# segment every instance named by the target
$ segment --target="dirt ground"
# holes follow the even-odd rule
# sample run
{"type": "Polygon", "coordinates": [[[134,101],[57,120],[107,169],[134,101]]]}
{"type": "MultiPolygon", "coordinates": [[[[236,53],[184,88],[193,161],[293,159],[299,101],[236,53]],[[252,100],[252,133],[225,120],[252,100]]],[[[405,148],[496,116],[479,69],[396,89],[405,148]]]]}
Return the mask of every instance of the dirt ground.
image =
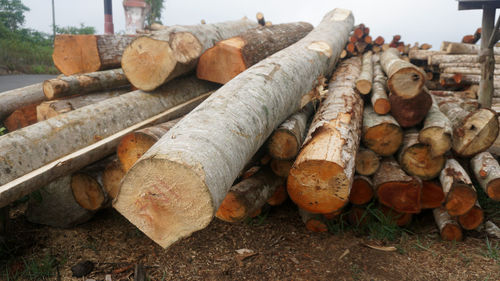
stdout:
{"type": "Polygon", "coordinates": [[[216,219],[205,229],[196,233],[165,250],[155,244],[113,209],[104,210],[89,222],[73,229],[66,230],[30,224],[20,214],[11,222],[12,234],[3,252],[1,280],[23,280],[87,280],[83,278],[72,277],[71,267],[82,260],[90,260],[96,265],[86,279],[105,280],[106,274],[111,274],[112,280],[133,280],[134,264],[143,263],[150,280],[383,280],[500,280],[500,241],[492,239],[488,240],[492,245],[488,251],[485,235],[475,232],[468,233],[464,242],[445,242],[440,239],[429,212],[425,213],[414,219],[413,226],[392,242],[373,240],[352,230],[341,233],[313,233],[306,230],[293,204],[288,202],[282,206],[271,210],[266,215],[246,223],[229,224],[216,219]],[[372,249],[366,245],[395,246],[397,250],[390,252],[372,249]],[[237,253],[238,249],[248,249],[254,252],[242,255],[237,253]],[[41,277],[44,269],[43,264],[48,265],[47,274],[52,277],[41,277]],[[26,273],[29,266],[31,274],[26,273]]]}

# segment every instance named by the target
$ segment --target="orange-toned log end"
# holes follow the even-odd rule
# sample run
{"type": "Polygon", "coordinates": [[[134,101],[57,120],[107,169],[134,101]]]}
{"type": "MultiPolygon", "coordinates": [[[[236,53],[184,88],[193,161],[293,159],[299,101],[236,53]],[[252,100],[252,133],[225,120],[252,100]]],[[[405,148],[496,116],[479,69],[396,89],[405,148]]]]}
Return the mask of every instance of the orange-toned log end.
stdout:
{"type": "Polygon", "coordinates": [[[284,160],[291,160],[297,155],[301,145],[297,142],[297,138],[287,130],[283,130],[279,129],[281,130],[276,130],[270,138],[268,144],[268,150],[270,155],[274,158],[284,160]]]}
{"type": "Polygon", "coordinates": [[[400,127],[394,124],[384,123],[368,129],[363,135],[362,140],[365,146],[381,156],[389,156],[394,154],[398,149],[402,143],[403,139],[403,133],[400,127]]]}
{"type": "Polygon", "coordinates": [[[218,43],[213,47],[204,52],[201,56],[198,63],[196,72],[197,78],[222,84],[225,84],[240,73],[244,71],[247,67],[241,52],[242,47],[245,45],[245,41],[239,37],[233,37],[233,38],[222,41],[218,43]]]}
{"type": "Polygon", "coordinates": [[[4,125],[6,129],[10,132],[37,123],[37,119],[36,108],[38,104],[33,104],[24,106],[16,110],[11,114],[4,120],[4,125]]]}
{"type": "Polygon", "coordinates": [[[145,134],[137,133],[134,132],[126,135],[122,139],[117,147],[117,155],[120,161],[125,172],[127,172],[142,155],[152,146],[153,146],[156,141],[154,138],[145,134]]]}
{"type": "Polygon", "coordinates": [[[326,232],[328,231],[328,227],[327,226],[323,221],[316,219],[310,219],[305,223],[306,227],[309,231],[316,232],[326,232]]]}
{"type": "Polygon", "coordinates": [[[65,75],[70,75],[82,73],[94,72],[100,70],[101,66],[101,63],[97,45],[97,38],[93,35],[68,35],[57,35],[54,42],[54,51],[52,56],[55,67],[65,75]]]}
{"type": "Polygon", "coordinates": [[[480,225],[481,225],[484,219],[484,215],[483,211],[480,207],[476,205],[470,211],[465,214],[458,217],[458,221],[463,228],[467,230],[471,230],[475,229],[480,225]]]}
{"type": "Polygon", "coordinates": [[[374,110],[377,114],[384,115],[390,112],[391,108],[391,104],[390,104],[389,100],[385,99],[379,99],[377,100],[376,100],[374,105],[373,106],[374,110]]]}
{"type": "Polygon", "coordinates": [[[475,44],[476,40],[474,36],[475,35],[465,35],[462,39],[462,43],[475,44]]]}
{"type": "Polygon", "coordinates": [[[448,194],[446,198],[445,207],[450,216],[459,216],[464,214],[468,212],[474,205],[476,201],[477,197],[477,193],[470,186],[463,184],[455,184],[452,188],[448,194]]]}
{"type": "Polygon", "coordinates": [[[406,213],[420,213],[420,207],[421,185],[417,180],[409,182],[390,182],[384,183],[379,186],[377,190],[377,195],[379,202],[399,212],[406,213]]]}
{"type": "Polygon", "coordinates": [[[355,51],[355,44],[350,42],[350,43],[347,44],[346,49],[349,53],[354,53],[355,51]]]}
{"type": "Polygon", "coordinates": [[[453,81],[454,79],[455,83],[460,84],[462,81],[463,75],[459,73],[455,73],[453,76],[453,81]]]}
{"type": "Polygon", "coordinates": [[[336,164],[331,162],[314,160],[306,161],[294,166],[290,171],[287,184],[287,190],[290,197],[299,207],[309,212],[322,214],[331,213],[340,209],[348,203],[349,191],[350,183],[342,168],[336,164]]]}
{"type": "Polygon", "coordinates": [[[424,180],[429,180],[437,177],[443,168],[445,164],[446,160],[444,156],[438,156],[433,158],[431,155],[431,147],[425,144],[415,144],[404,151],[401,158],[401,165],[406,172],[411,175],[417,176],[424,180]]]}
{"type": "Polygon", "coordinates": [[[357,81],[356,82],[356,87],[361,94],[366,95],[370,93],[372,88],[372,82],[368,80],[359,80],[357,81]]]}
{"type": "Polygon", "coordinates": [[[276,206],[280,205],[284,203],[288,197],[288,196],[285,185],[283,184],[276,188],[276,189],[273,195],[267,200],[267,204],[271,205],[272,206],[276,206]]]}
{"type": "Polygon", "coordinates": [[[385,43],[385,39],[381,36],[378,36],[374,41],[375,44],[379,46],[383,45],[385,43]]]}
{"type": "Polygon", "coordinates": [[[463,236],[461,228],[458,225],[454,224],[446,224],[441,231],[441,238],[446,241],[461,241],[463,240],[463,236]]]}
{"type": "Polygon", "coordinates": [[[83,208],[93,211],[98,210],[103,204],[105,199],[105,195],[99,185],[97,181],[91,177],[85,174],[81,174],[77,173],[72,176],[71,181],[71,188],[76,202],[83,208]]]}
{"type": "Polygon", "coordinates": [[[349,201],[353,204],[358,205],[362,205],[367,203],[370,202],[374,195],[374,192],[373,188],[370,183],[366,180],[360,177],[354,179],[350,193],[349,197],[349,201]]]}
{"type": "Polygon", "coordinates": [[[391,219],[396,225],[401,226],[409,225],[412,219],[413,215],[408,213],[404,213],[398,212],[384,205],[380,205],[379,207],[383,214],[387,217],[391,219]]]}
{"type": "Polygon", "coordinates": [[[488,183],[487,190],[487,195],[492,199],[496,201],[500,201],[500,179],[494,179],[488,183]]]}
{"type": "Polygon", "coordinates": [[[111,162],[106,166],[104,171],[102,181],[103,179],[103,186],[110,198],[115,199],[119,191],[121,181],[126,173],[123,169],[121,163],[118,159],[111,162]]]}
{"type": "Polygon", "coordinates": [[[423,181],[422,191],[421,196],[421,209],[432,209],[437,208],[441,206],[445,199],[445,195],[440,184],[435,181],[423,181]]]}
{"type": "Polygon", "coordinates": [[[366,210],[365,208],[361,207],[353,206],[347,214],[346,218],[349,223],[350,224],[354,226],[361,226],[366,224],[369,220],[369,214],[366,210]]]}
{"type": "Polygon", "coordinates": [[[237,222],[242,220],[246,214],[246,208],[237,198],[233,192],[229,192],[226,196],[216,213],[216,217],[224,221],[229,222],[237,222]]]}

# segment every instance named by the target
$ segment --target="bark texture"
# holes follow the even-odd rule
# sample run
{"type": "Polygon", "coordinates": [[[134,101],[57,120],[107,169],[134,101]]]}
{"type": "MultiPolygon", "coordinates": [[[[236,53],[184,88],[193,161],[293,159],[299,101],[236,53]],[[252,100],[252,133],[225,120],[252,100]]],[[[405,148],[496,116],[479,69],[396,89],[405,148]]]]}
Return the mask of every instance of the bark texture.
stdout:
{"type": "MultiPolygon", "coordinates": [[[[374,111],[378,114],[383,115],[388,113],[391,109],[391,105],[388,98],[386,86],[387,82],[387,78],[385,75],[378,59],[375,58],[373,74],[374,72],[373,83],[371,101],[374,111]]],[[[378,58],[378,55],[375,57],[378,58]]]]}
{"type": "Polygon", "coordinates": [[[496,159],[488,152],[483,152],[476,155],[470,160],[472,170],[476,179],[480,186],[491,199],[498,201],[500,201],[500,166],[496,159]]]}
{"type": "Polygon", "coordinates": [[[362,61],[362,65],[361,72],[357,80],[356,81],[356,87],[357,89],[360,93],[365,95],[370,93],[372,88],[373,75],[374,69],[373,70],[372,51],[368,51],[363,54],[362,61]]]}
{"type": "Polygon", "coordinates": [[[443,170],[441,171],[440,180],[444,193],[446,197],[444,206],[449,214],[452,216],[458,216],[467,213],[474,205],[476,201],[477,195],[475,190],[469,177],[465,171],[455,159],[448,159],[443,170]]]}
{"type": "Polygon", "coordinates": [[[434,218],[440,232],[441,238],[446,241],[461,241],[463,238],[462,230],[460,226],[455,219],[452,218],[444,208],[435,208],[433,211],[434,218]]]}
{"type": "Polygon", "coordinates": [[[432,101],[432,105],[425,119],[423,127],[419,132],[418,139],[421,143],[426,144],[430,146],[431,157],[437,157],[443,155],[451,149],[452,141],[451,137],[452,135],[452,130],[451,123],[447,117],[440,110],[438,106],[437,102],[431,94],[432,101]]]}
{"type": "MultiPolygon", "coordinates": [[[[478,63],[479,61],[479,56],[477,55],[459,55],[439,54],[435,54],[428,57],[428,65],[438,65],[444,63],[478,63]]],[[[500,63],[500,56],[496,56],[494,57],[495,63],[500,63]]]]}
{"type": "Polygon", "coordinates": [[[414,65],[400,58],[399,51],[393,47],[381,53],[380,62],[388,78],[387,84],[391,93],[398,96],[403,99],[407,99],[415,97],[420,93],[425,82],[424,74],[414,65]]]}
{"type": "Polygon", "coordinates": [[[0,120],[4,119],[16,110],[22,107],[34,104],[38,104],[47,99],[43,94],[42,83],[38,83],[32,85],[0,93],[0,120]]]}
{"type": "Polygon", "coordinates": [[[389,156],[395,153],[399,148],[403,140],[403,132],[397,121],[390,115],[377,115],[371,106],[366,105],[363,114],[363,120],[362,139],[364,146],[372,150],[376,153],[382,156],[389,156]]]}
{"type": "MultiPolygon", "coordinates": [[[[481,47],[479,45],[462,43],[454,42],[448,42],[448,43],[446,47],[446,53],[451,54],[469,54],[478,55],[481,47]]],[[[494,55],[500,55],[500,48],[493,48],[494,52],[494,55]]]]}

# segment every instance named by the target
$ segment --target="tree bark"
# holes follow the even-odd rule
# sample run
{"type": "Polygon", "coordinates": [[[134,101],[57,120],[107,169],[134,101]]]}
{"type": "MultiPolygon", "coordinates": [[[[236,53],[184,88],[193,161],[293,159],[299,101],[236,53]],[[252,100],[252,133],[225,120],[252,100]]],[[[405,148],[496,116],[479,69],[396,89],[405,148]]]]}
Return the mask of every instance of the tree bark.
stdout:
{"type": "Polygon", "coordinates": [[[277,126],[309,101],[301,100],[304,95],[309,98],[322,78],[330,75],[353,26],[353,16],[349,10],[336,9],[326,15],[323,21],[307,36],[295,44],[267,58],[233,79],[182,120],[143,156],[126,175],[114,206],[120,212],[156,242],[165,248],[176,241],[208,225],[233,182],[247,162],[277,126]],[[178,200],[170,201],[171,194],[177,194],[178,200]],[[155,197],[139,195],[154,193],[155,197]],[[292,75],[295,81],[289,80],[292,75]],[[167,174],[164,169],[172,172],[167,174]]]}
{"type": "Polygon", "coordinates": [[[423,127],[420,131],[418,137],[419,142],[428,145],[430,148],[430,157],[436,157],[441,156],[451,149],[452,141],[451,137],[452,135],[451,123],[447,117],[440,110],[434,97],[431,94],[432,101],[432,105],[425,119],[423,127]]]}
{"type": "Polygon", "coordinates": [[[226,83],[243,71],[253,65],[276,52],[281,50],[295,43],[309,33],[314,28],[311,24],[303,22],[279,24],[268,27],[259,27],[250,29],[235,37],[218,42],[214,46],[207,50],[201,55],[198,63],[196,72],[198,78],[222,84],[226,83]]]}
{"type": "Polygon", "coordinates": [[[441,171],[440,180],[446,198],[444,206],[449,214],[452,216],[457,216],[465,214],[473,207],[477,197],[476,192],[469,177],[465,171],[455,159],[448,159],[443,170],[441,171]]]}
{"type": "Polygon", "coordinates": [[[421,197],[421,209],[432,209],[440,207],[444,203],[445,199],[445,195],[442,188],[441,184],[437,181],[423,181],[421,197]]]}
{"type": "Polygon", "coordinates": [[[374,189],[379,202],[399,212],[406,213],[416,213],[420,212],[420,201],[422,185],[421,180],[416,177],[412,177],[407,175],[393,158],[386,158],[382,160],[380,168],[373,176],[374,189]]]}
{"type": "Polygon", "coordinates": [[[308,230],[314,232],[327,232],[328,230],[327,223],[326,225],[325,218],[320,214],[314,214],[300,208],[299,209],[299,214],[303,222],[308,230]]]}
{"type": "Polygon", "coordinates": [[[92,92],[109,90],[127,86],[129,83],[126,78],[121,69],[114,69],[109,70],[69,76],[46,80],[43,84],[43,91],[48,100],[56,99],[73,95],[80,95],[92,92]]]}
{"type": "Polygon", "coordinates": [[[378,169],[380,165],[380,160],[378,155],[373,151],[369,149],[360,147],[356,155],[355,164],[355,170],[357,174],[365,176],[370,176],[374,174],[378,169]]]}
{"type": "Polygon", "coordinates": [[[417,176],[423,180],[429,180],[438,176],[444,166],[446,160],[444,155],[432,157],[431,150],[431,146],[418,142],[419,132],[415,128],[404,131],[403,145],[399,151],[398,160],[403,170],[410,175],[417,176]]]}
{"type": "Polygon", "coordinates": [[[142,36],[136,39],[124,50],[122,60],[122,68],[129,81],[137,88],[147,91],[151,91],[155,89],[174,78],[187,73],[195,69],[199,58],[203,52],[212,47],[215,42],[227,39],[237,35],[249,29],[257,26],[258,24],[246,19],[235,21],[229,21],[220,23],[188,26],[172,26],[148,36],[142,36]]]}
{"type": "Polygon", "coordinates": [[[293,160],[297,155],[301,147],[306,136],[309,121],[315,110],[313,103],[310,103],[301,110],[287,118],[273,133],[269,139],[267,145],[269,154],[275,159],[284,160],[293,160]]]}
{"type": "Polygon", "coordinates": [[[11,90],[0,93],[0,120],[4,119],[16,110],[22,107],[40,103],[46,99],[43,93],[42,87],[42,83],[38,83],[32,85],[21,88],[11,90]]]}
{"type": "Polygon", "coordinates": [[[300,208],[313,213],[332,213],[347,204],[354,174],[355,156],[358,149],[361,133],[363,102],[355,90],[355,81],[360,72],[361,64],[359,57],[355,57],[342,62],[333,76],[329,84],[329,91],[312,122],[305,143],[292,168],[288,177],[287,188],[290,197],[300,208]]]}
{"type": "Polygon", "coordinates": [[[216,217],[227,222],[239,222],[249,217],[254,213],[259,210],[274,193],[279,186],[284,184],[284,179],[276,176],[268,169],[262,169],[253,176],[242,181],[232,187],[221,204],[216,214],[216,217]]]}
{"type": "Polygon", "coordinates": [[[135,91],[101,102],[93,106],[84,107],[54,118],[47,120],[8,134],[0,138],[0,147],[11,147],[11,149],[0,151],[0,206],[7,204],[25,195],[39,187],[62,175],[75,171],[112,153],[118,143],[118,138],[129,132],[127,128],[136,130],[149,125],[153,122],[160,122],[179,117],[188,112],[199,103],[199,99],[189,101],[214,88],[215,85],[192,78],[183,78],[160,89],[153,94],[135,91]]]}
{"type": "Polygon", "coordinates": [[[470,161],[472,170],[476,179],[480,186],[491,199],[498,201],[500,201],[500,166],[496,159],[488,152],[483,152],[474,156],[470,161]]]}
{"type": "Polygon", "coordinates": [[[383,52],[380,58],[380,62],[388,78],[387,85],[391,93],[403,99],[409,99],[419,95],[425,82],[424,74],[414,65],[401,59],[398,50],[394,48],[391,48],[383,52]]]}
{"type": "Polygon", "coordinates": [[[433,211],[434,218],[440,232],[441,238],[446,241],[461,241],[463,238],[462,230],[460,226],[455,219],[452,218],[444,208],[435,208],[433,211]]]}
{"type": "Polygon", "coordinates": [[[484,214],[482,209],[477,200],[475,204],[472,208],[472,209],[465,214],[457,217],[457,219],[462,228],[466,230],[473,230],[477,228],[483,223],[484,219],[484,214]]]}
{"type": "Polygon", "coordinates": [[[272,159],[270,165],[272,170],[277,176],[287,178],[294,163],[294,161],[292,160],[284,160],[272,159]]]}
{"type": "Polygon", "coordinates": [[[442,51],[428,50],[424,50],[414,49],[409,51],[408,58],[409,56],[410,60],[417,60],[428,61],[429,57],[436,55],[446,54],[442,51]]]}
{"type": "Polygon", "coordinates": [[[117,155],[125,172],[127,172],[140,157],[148,150],[180,120],[181,118],[169,121],[164,123],[145,128],[132,133],[130,133],[123,137],[117,147],[117,155]]]}
{"type": "MultiPolygon", "coordinates": [[[[445,50],[447,54],[471,54],[476,55],[480,54],[481,46],[473,44],[460,43],[456,42],[448,42],[448,43],[445,50]]],[[[500,48],[494,48],[494,55],[500,55],[500,48]]],[[[485,39],[489,40],[489,37],[485,39]]]]}
{"type": "Polygon", "coordinates": [[[414,126],[418,124],[424,120],[427,114],[430,109],[432,104],[432,100],[430,95],[425,87],[419,94],[411,98],[405,99],[390,92],[389,99],[391,106],[391,114],[397,121],[401,127],[406,128],[414,126]]]}
{"type": "Polygon", "coordinates": [[[114,158],[104,169],[102,179],[104,188],[108,196],[113,200],[115,199],[118,193],[121,181],[125,175],[125,172],[118,158],[114,158]]]}
{"type": "Polygon", "coordinates": [[[14,131],[28,126],[37,123],[37,114],[36,109],[38,104],[33,104],[24,106],[17,109],[2,122],[9,132],[13,132],[14,131]]]}
{"type": "MultiPolygon", "coordinates": [[[[435,54],[428,57],[428,65],[438,65],[444,63],[478,63],[479,59],[478,55],[459,55],[439,54],[435,54]]],[[[500,56],[495,56],[494,59],[495,63],[500,63],[500,56]]]]}
{"type": "Polygon", "coordinates": [[[349,197],[349,202],[356,205],[361,205],[366,204],[370,202],[374,196],[373,184],[370,178],[363,176],[355,175],[349,197]]]}
{"type": "Polygon", "coordinates": [[[371,106],[366,105],[363,114],[363,120],[362,139],[364,146],[372,150],[376,153],[382,156],[389,156],[395,153],[403,142],[403,132],[397,121],[390,115],[380,115],[376,114],[371,106]]]}
{"type": "Polygon", "coordinates": [[[391,105],[388,98],[386,86],[387,82],[387,78],[384,73],[381,65],[377,55],[375,59],[374,67],[373,74],[374,72],[373,83],[371,101],[374,111],[378,114],[383,115],[388,113],[391,109],[391,105]]]}
{"type": "Polygon", "coordinates": [[[52,56],[55,66],[65,75],[81,74],[120,67],[122,54],[126,46],[128,46],[136,36],[134,35],[70,35],[65,34],[56,36],[54,43],[54,51],[52,56]]]}
{"type": "Polygon", "coordinates": [[[363,54],[362,61],[362,65],[361,72],[357,80],[356,81],[356,89],[362,94],[366,95],[370,93],[372,88],[373,75],[374,73],[372,57],[372,51],[368,51],[363,54]]]}

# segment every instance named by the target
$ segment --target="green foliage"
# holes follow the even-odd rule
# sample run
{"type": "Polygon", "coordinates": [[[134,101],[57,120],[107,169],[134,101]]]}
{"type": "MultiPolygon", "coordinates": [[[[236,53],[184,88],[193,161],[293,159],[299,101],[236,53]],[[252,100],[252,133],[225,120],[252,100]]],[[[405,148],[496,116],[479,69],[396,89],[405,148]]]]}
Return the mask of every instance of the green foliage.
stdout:
{"type": "Polygon", "coordinates": [[[499,265],[500,263],[500,246],[498,242],[492,243],[486,236],[486,246],[484,250],[483,255],[488,258],[495,260],[499,265]]]}
{"type": "Polygon", "coordinates": [[[3,273],[2,280],[53,280],[49,278],[56,276],[57,267],[60,263],[54,256],[47,254],[45,256],[37,258],[22,259],[22,263],[21,270],[14,272],[9,272],[9,264],[6,265],[3,273]]]}
{"type": "Polygon", "coordinates": [[[80,23],[80,27],[69,26],[63,27],[56,26],[56,33],[61,34],[75,34],[79,35],[84,34],[95,34],[96,32],[95,28],[91,26],[86,26],[82,23],[80,23]]]}
{"type": "Polygon", "coordinates": [[[150,12],[146,20],[147,21],[147,25],[151,25],[153,23],[161,23],[161,17],[162,11],[164,7],[164,0],[146,0],[146,1],[150,6],[150,12]]]}
{"type": "Polygon", "coordinates": [[[25,19],[24,12],[30,10],[29,8],[22,4],[21,0],[0,0],[0,23],[6,27],[11,30],[16,30],[20,28],[24,23],[25,19]]]}
{"type": "Polygon", "coordinates": [[[0,127],[0,136],[6,134],[7,132],[6,128],[4,127],[0,127]]]}

